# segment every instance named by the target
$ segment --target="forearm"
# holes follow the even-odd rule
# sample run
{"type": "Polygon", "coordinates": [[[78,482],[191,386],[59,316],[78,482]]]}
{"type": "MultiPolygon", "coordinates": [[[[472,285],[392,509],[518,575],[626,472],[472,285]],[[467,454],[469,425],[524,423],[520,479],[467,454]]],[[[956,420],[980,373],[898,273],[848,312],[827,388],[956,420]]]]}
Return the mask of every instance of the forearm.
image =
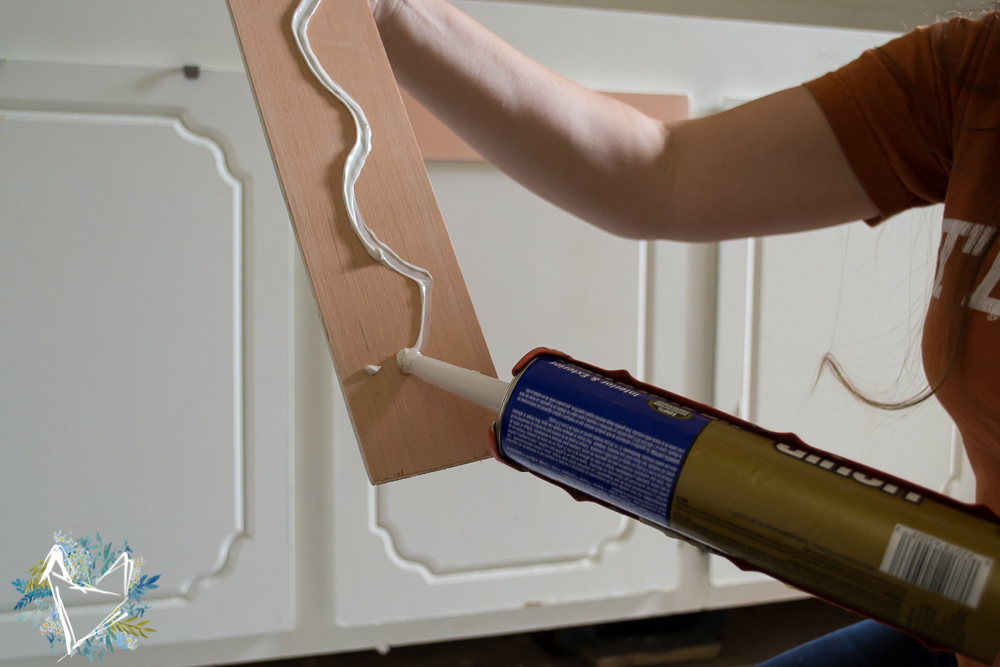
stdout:
{"type": "Polygon", "coordinates": [[[804,87],[792,88],[712,116],[665,125],[628,106],[588,90],[534,63],[443,0],[379,0],[375,14],[395,75],[405,88],[491,162],[534,192],[603,229],[626,237],[705,241],[799,231],[877,216],[878,212],[851,169],[820,107],[804,87]]]}
{"type": "Polygon", "coordinates": [[[385,4],[376,14],[382,37],[396,76],[401,85],[491,162],[533,191],[577,215],[613,233],[634,237],[659,236],[653,212],[664,208],[666,172],[662,162],[668,133],[663,124],[618,101],[585,89],[523,56],[446,2],[438,0],[400,0],[394,5],[385,4]]]}

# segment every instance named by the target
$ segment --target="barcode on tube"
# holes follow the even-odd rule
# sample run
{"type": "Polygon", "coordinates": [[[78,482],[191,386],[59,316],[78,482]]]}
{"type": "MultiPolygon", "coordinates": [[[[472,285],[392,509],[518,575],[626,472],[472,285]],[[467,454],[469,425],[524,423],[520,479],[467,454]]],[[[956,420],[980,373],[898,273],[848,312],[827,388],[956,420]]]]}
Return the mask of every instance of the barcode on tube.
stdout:
{"type": "Polygon", "coordinates": [[[903,525],[897,523],[880,566],[881,571],[932,592],[973,608],[977,607],[993,565],[993,560],[903,525]]]}

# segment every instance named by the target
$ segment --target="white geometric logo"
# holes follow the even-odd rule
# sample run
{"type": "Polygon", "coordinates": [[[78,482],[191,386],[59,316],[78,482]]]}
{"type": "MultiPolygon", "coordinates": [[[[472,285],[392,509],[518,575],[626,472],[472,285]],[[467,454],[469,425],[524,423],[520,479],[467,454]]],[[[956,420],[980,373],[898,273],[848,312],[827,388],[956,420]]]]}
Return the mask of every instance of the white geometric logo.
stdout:
{"type": "Polygon", "coordinates": [[[67,570],[64,551],[60,545],[54,545],[46,557],[41,575],[41,580],[48,582],[62,626],[67,650],[67,656],[96,634],[129,615],[120,608],[128,599],[128,588],[134,567],[134,562],[127,553],[122,553],[113,564],[96,582],[96,586],[75,583],[67,570]],[[78,638],[73,629],[64,604],[64,600],[71,591],[77,597],[77,592],[101,598],[94,601],[103,603],[118,600],[118,605],[94,628],[84,636],[78,638]],[[109,584],[104,588],[98,587],[107,578],[109,584]],[[117,573],[121,578],[111,576],[117,573]],[[115,585],[120,583],[120,589],[115,585]],[[59,573],[54,571],[58,567],[59,573]]]}

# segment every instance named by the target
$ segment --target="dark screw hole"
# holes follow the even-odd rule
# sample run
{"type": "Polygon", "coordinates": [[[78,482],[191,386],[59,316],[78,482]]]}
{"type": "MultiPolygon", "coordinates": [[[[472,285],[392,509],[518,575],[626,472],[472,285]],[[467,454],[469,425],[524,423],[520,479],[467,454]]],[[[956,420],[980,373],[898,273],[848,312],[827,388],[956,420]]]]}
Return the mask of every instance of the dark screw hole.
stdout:
{"type": "Polygon", "coordinates": [[[183,69],[183,74],[185,78],[192,80],[198,79],[200,76],[200,65],[184,65],[182,69],[183,69]]]}

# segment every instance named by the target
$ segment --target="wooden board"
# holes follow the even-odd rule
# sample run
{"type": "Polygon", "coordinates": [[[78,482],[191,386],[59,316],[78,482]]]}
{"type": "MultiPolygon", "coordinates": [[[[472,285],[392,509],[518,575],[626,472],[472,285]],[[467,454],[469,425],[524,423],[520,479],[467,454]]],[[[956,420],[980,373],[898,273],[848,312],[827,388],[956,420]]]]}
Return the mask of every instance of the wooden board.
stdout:
{"type": "MultiPolygon", "coordinates": [[[[344,160],[355,140],[353,122],[346,109],[313,79],[298,51],[290,27],[297,0],[227,0],[285,198],[314,289],[338,375],[371,482],[380,483],[488,457],[487,436],[493,414],[402,373],[395,364],[396,352],[415,343],[419,326],[420,300],[417,285],[372,261],[351,229],[341,193],[344,160]],[[371,377],[362,370],[368,364],[382,365],[382,371],[371,377]]],[[[308,27],[312,47],[325,69],[364,109],[372,128],[373,150],[355,188],[359,206],[371,230],[405,259],[430,271],[434,278],[431,327],[424,354],[496,377],[495,370],[366,0],[327,0],[321,3],[308,27]]]]}
{"type": "MultiPolygon", "coordinates": [[[[427,161],[484,161],[481,156],[405,91],[401,91],[404,104],[422,156],[427,161]]],[[[689,98],[685,95],[604,92],[603,94],[630,105],[651,117],[663,121],[675,121],[689,118],[689,98]]]]}

